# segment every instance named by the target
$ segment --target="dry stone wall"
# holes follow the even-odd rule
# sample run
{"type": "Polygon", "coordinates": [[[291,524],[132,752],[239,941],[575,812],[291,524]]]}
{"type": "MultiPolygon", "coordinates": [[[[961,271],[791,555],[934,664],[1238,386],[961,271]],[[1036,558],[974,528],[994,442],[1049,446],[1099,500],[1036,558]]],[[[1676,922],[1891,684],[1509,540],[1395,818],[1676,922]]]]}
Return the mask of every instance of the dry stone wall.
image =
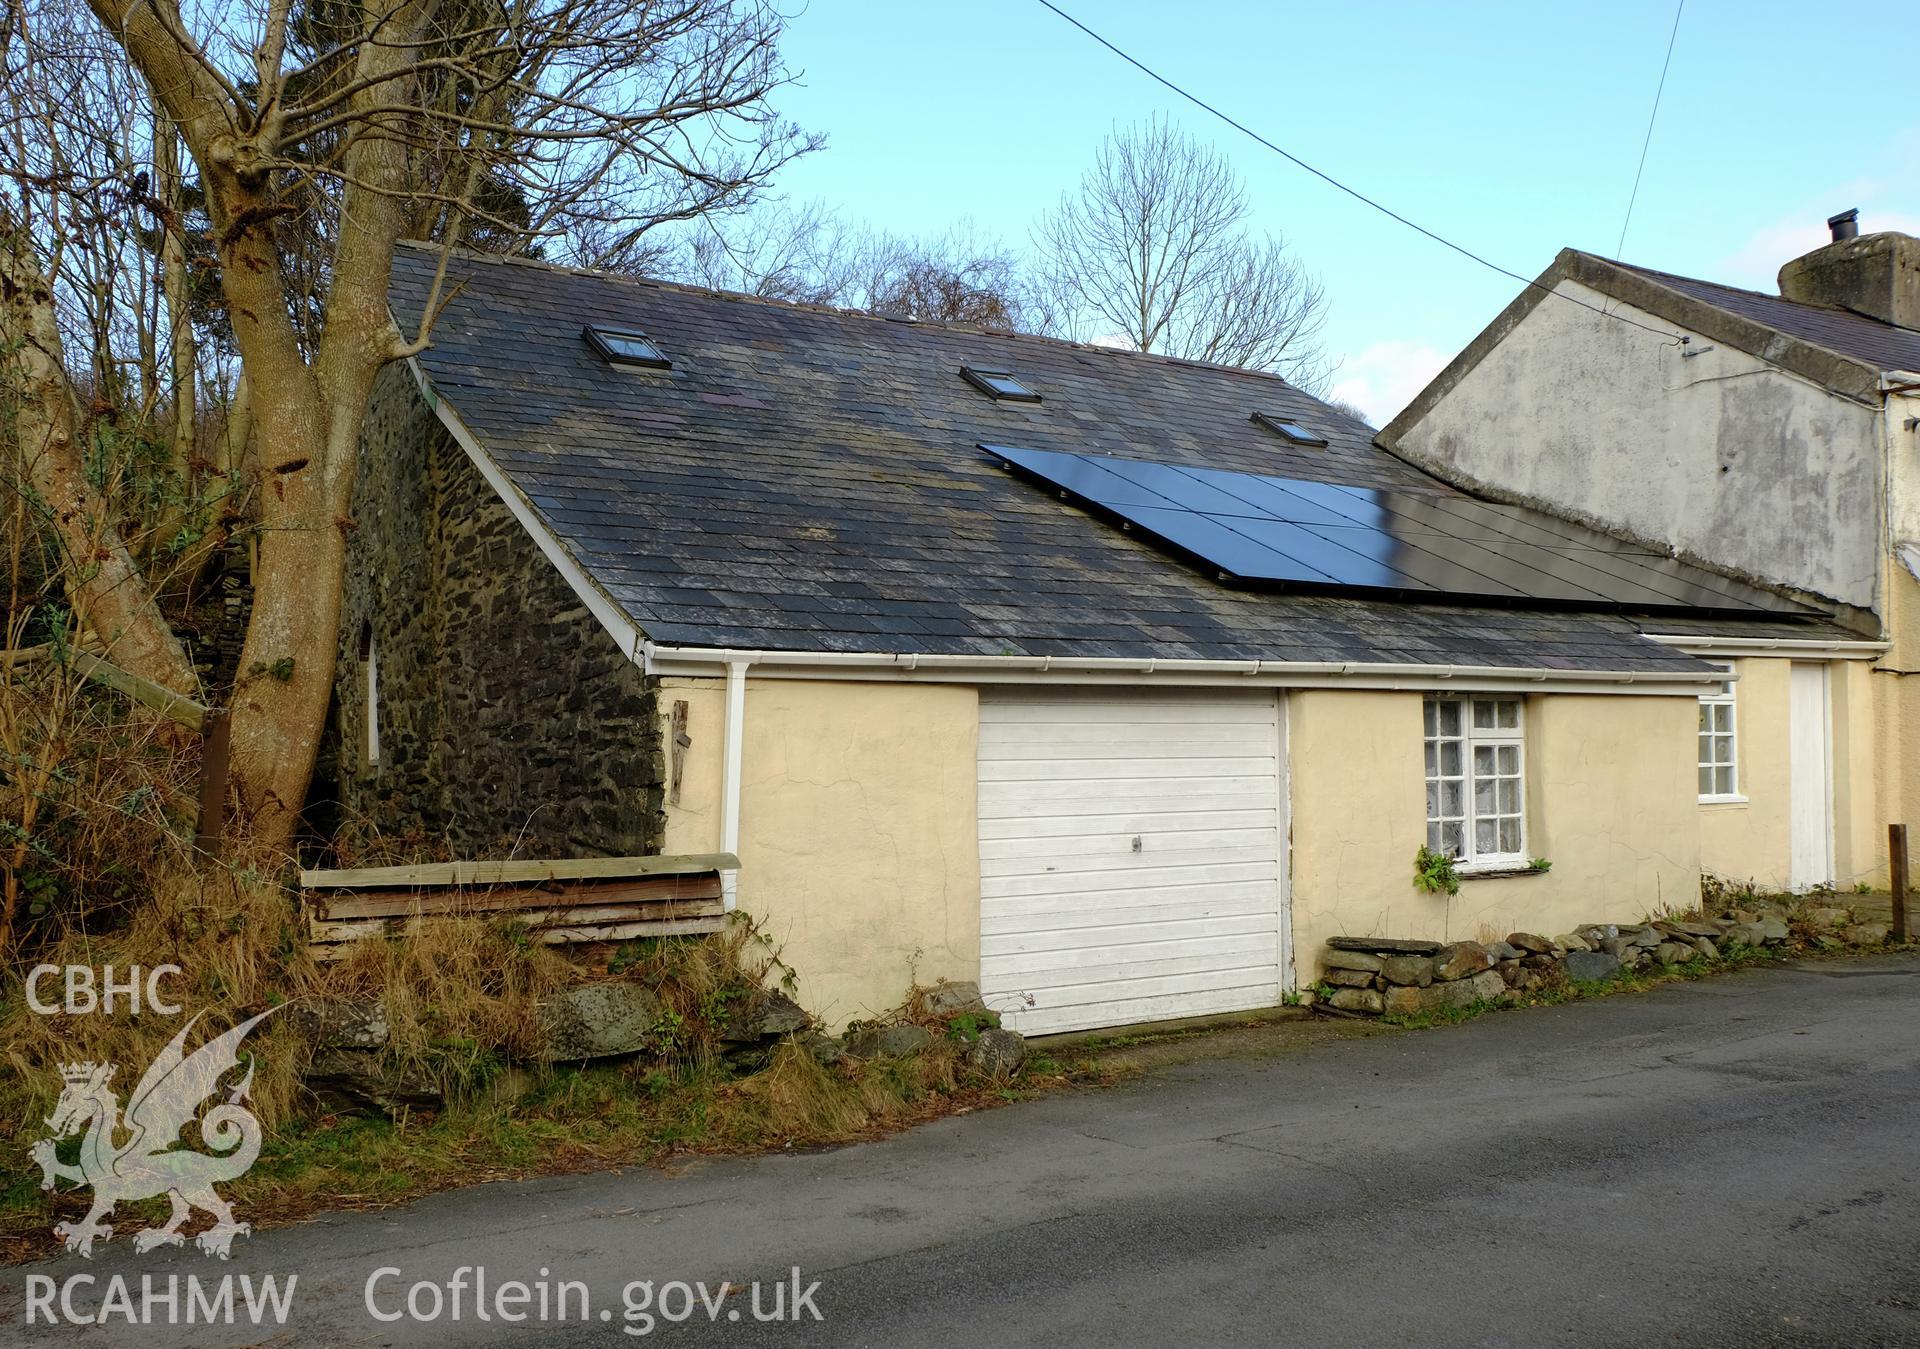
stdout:
{"type": "Polygon", "coordinates": [[[1332,1011],[1357,1015],[1408,1016],[1470,1006],[1556,984],[1605,982],[1631,970],[1681,966],[1699,959],[1716,960],[1741,948],[1775,948],[1789,946],[1880,946],[1888,937],[1886,924],[1856,921],[1850,909],[1836,905],[1795,906],[1779,901],[1751,899],[1716,916],[1697,919],[1655,919],[1639,924],[1587,924],[1553,937],[1518,931],[1499,941],[1442,943],[1379,937],[1334,937],[1322,955],[1321,989],[1315,1000],[1332,1011]]]}

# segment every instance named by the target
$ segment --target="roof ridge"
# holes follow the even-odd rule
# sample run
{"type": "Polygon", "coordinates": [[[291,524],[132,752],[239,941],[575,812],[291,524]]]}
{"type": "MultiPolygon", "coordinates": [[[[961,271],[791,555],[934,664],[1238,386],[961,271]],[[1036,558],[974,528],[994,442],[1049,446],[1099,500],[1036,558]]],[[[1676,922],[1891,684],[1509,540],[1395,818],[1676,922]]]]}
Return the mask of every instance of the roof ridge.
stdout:
{"type": "Polygon", "coordinates": [[[1776,292],[1763,291],[1705,278],[1692,276],[1591,254],[1586,254],[1596,260],[1650,277],[1683,281],[1694,285],[1705,286],[1823,313],[1843,314],[1871,322],[1896,333],[1920,333],[1920,329],[1910,328],[1845,305],[1830,305],[1795,299],[1776,292]]]}
{"type": "MultiPolygon", "coordinates": [[[[848,318],[1026,342],[1042,343],[1064,349],[1150,361],[1183,368],[1210,370],[1277,383],[1288,390],[1323,404],[1326,400],[1305,391],[1275,372],[1129,348],[988,327],[961,321],[911,318],[869,310],[732,291],[510,254],[501,254],[456,247],[453,253],[477,261],[506,264],[735,302],[848,318]]],[[[443,245],[429,241],[408,239],[399,241],[399,247],[438,252],[443,245]]]]}

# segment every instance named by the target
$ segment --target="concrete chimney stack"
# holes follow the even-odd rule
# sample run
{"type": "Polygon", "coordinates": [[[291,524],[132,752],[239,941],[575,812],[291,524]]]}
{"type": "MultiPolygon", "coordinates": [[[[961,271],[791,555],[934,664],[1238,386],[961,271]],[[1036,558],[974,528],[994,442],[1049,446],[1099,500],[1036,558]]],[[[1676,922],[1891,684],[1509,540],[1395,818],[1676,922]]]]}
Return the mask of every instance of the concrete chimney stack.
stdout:
{"type": "Polygon", "coordinates": [[[1842,308],[1907,328],[1920,330],[1920,239],[1894,232],[1859,235],[1857,208],[1829,218],[1832,242],[1785,264],[1777,276],[1782,297],[1803,303],[1842,308]]]}

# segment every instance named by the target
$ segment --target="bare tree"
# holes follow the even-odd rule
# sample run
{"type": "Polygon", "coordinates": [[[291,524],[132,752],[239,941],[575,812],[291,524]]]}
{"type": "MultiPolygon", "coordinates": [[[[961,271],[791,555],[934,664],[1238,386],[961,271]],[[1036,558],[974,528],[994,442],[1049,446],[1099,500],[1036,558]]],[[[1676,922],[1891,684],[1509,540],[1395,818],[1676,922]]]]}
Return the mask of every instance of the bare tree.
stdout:
{"type": "Polygon", "coordinates": [[[114,510],[87,470],[82,415],[68,371],[51,288],[12,213],[0,209],[0,349],[14,442],[10,482],[55,540],[68,596],[77,616],[107,648],[111,658],[177,691],[192,691],[198,682],[179,642],[160,613],[155,597],[119,528],[114,510]]]}
{"type": "Polygon", "coordinates": [[[937,240],[921,240],[860,229],[818,202],[799,205],[774,203],[735,218],[708,217],[697,224],[690,242],[670,258],[651,260],[637,268],[615,267],[673,277],[711,288],[792,301],[899,314],[923,320],[969,323],[1006,330],[1023,330],[1025,284],[1016,258],[1001,244],[981,237],[965,221],[937,240]]]}
{"type": "Polygon", "coordinates": [[[31,39],[0,43],[7,97],[0,111],[9,197],[0,197],[0,400],[0,488],[7,494],[7,527],[34,532],[45,550],[46,572],[65,578],[58,594],[10,586],[8,620],[47,598],[64,603],[113,657],[184,693],[197,681],[183,647],[162,619],[155,598],[180,561],[161,545],[176,542],[195,504],[187,500],[185,451],[175,458],[172,427],[191,420],[194,348],[162,283],[163,256],[140,226],[155,189],[143,168],[152,126],[143,92],[123,64],[101,60],[108,47],[83,9],[67,6],[37,12],[31,39]]]}
{"type": "MultiPolygon", "coordinates": [[[[427,346],[445,286],[400,331],[386,304],[394,244],[407,235],[569,256],[580,245],[631,253],[659,226],[745,205],[773,170],[814,143],[774,115],[767,99],[786,78],[776,47],[785,20],[768,0],[371,0],[180,4],[168,0],[23,0],[10,25],[13,43],[50,69],[67,57],[58,37],[91,30],[132,89],[147,86],[194,169],[213,247],[208,259],[241,366],[259,478],[254,598],[232,705],[233,772],[259,844],[285,846],[312,774],[332,684],[351,494],[366,403],[380,369],[427,346]]],[[[63,231],[34,220],[6,231],[8,279],[26,306],[9,313],[9,329],[30,345],[16,372],[44,415],[22,426],[22,452],[64,484],[84,479],[85,438],[59,415],[76,404],[74,378],[61,358],[53,302],[64,281],[63,231]]],[[[125,660],[143,675],[179,686],[186,680],[148,577],[114,559],[113,592],[141,596],[116,614],[125,660]]],[[[20,204],[45,185],[45,176],[2,166],[20,204]]]]}
{"type": "Polygon", "coordinates": [[[1052,323],[1064,335],[1086,339],[1119,338],[1139,350],[1272,371],[1314,390],[1326,377],[1325,359],[1316,338],[1326,316],[1325,292],[1277,237],[1256,235],[1247,229],[1249,209],[1241,182],[1223,157],[1165,122],[1158,120],[1110,135],[1098,150],[1093,167],[1036,229],[1052,323]]]}
{"type": "Polygon", "coordinates": [[[836,305],[845,303],[854,286],[860,258],[866,246],[855,227],[820,203],[772,202],[762,208],[731,218],[709,215],[691,226],[691,238],[673,256],[661,260],[656,272],[709,288],[804,303],[836,305]]]}
{"type": "Polygon", "coordinates": [[[1362,409],[1355,404],[1338,398],[1328,398],[1324,400],[1330,408],[1359,422],[1373,429],[1373,423],[1369,415],[1362,409]]]}
{"type": "Polygon", "coordinates": [[[943,237],[930,242],[887,238],[879,239],[868,249],[862,268],[862,307],[881,312],[897,313],[922,320],[966,323],[1006,331],[1027,331],[1024,285],[1017,260],[1003,247],[976,234],[970,224],[963,223],[943,237]]]}

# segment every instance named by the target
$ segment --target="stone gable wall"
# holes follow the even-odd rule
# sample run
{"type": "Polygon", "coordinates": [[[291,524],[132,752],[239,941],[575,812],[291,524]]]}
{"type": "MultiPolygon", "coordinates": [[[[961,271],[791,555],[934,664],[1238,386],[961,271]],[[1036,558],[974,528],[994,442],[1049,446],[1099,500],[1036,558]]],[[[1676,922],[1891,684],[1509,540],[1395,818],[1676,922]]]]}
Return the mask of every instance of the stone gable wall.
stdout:
{"type": "Polygon", "coordinates": [[[586,609],[424,402],[407,368],[394,365],[381,377],[366,423],[363,466],[356,488],[337,679],[337,780],[343,835],[364,844],[376,839],[464,857],[638,855],[658,852],[664,828],[662,742],[655,689],[586,609]],[[367,762],[365,638],[370,636],[377,654],[380,762],[367,762]]]}

